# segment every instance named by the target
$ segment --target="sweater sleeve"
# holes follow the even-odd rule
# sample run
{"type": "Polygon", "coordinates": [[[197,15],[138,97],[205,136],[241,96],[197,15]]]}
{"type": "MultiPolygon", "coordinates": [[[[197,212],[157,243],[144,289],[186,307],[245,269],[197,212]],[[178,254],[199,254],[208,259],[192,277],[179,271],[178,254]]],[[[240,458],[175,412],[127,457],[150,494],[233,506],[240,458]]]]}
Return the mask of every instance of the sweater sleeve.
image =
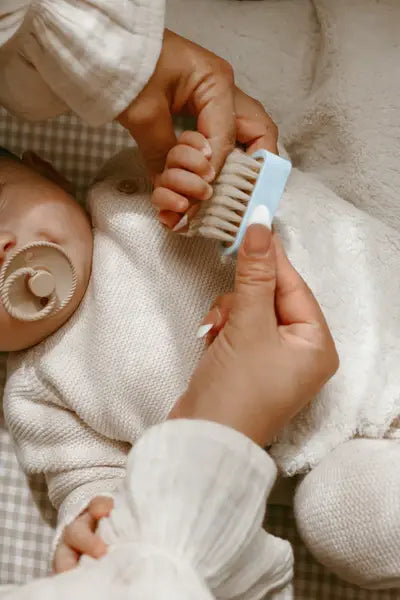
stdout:
{"type": "MultiPolygon", "coordinates": [[[[140,92],[152,74],[159,56],[163,37],[165,0],[65,0],[36,0],[30,4],[20,27],[11,42],[17,46],[17,56],[30,66],[56,97],[62,101],[64,107],[72,110],[90,125],[97,126],[110,121],[120,114],[140,92]]],[[[23,85],[26,94],[26,82],[31,82],[35,90],[42,89],[31,75],[22,82],[18,80],[19,66],[26,69],[26,65],[18,65],[15,56],[12,64],[15,75],[15,85],[23,85]]],[[[56,104],[52,99],[50,115],[54,112],[56,104]]],[[[7,83],[9,88],[10,84],[8,74],[7,83]]],[[[39,110],[41,119],[44,114],[39,110]]]]}
{"type": "Polygon", "coordinates": [[[79,416],[64,405],[52,390],[45,388],[36,377],[33,367],[25,360],[17,369],[10,368],[4,396],[4,412],[6,421],[14,439],[19,462],[27,475],[41,473],[45,475],[50,500],[58,511],[57,540],[65,527],[84,509],[92,498],[98,495],[112,494],[125,474],[125,467],[130,445],[106,438],[87,426],[79,416]]]}

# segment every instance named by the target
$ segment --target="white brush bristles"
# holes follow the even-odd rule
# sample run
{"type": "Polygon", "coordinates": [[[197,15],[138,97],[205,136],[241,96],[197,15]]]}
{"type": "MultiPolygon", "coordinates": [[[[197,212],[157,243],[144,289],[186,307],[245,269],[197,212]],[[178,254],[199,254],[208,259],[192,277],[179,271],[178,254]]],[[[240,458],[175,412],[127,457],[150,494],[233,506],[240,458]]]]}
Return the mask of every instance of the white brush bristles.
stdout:
{"type": "Polygon", "coordinates": [[[209,201],[202,203],[199,210],[190,223],[187,235],[192,236],[200,236],[214,239],[229,243],[234,241],[244,214],[246,210],[258,176],[263,163],[262,159],[257,160],[236,148],[228,157],[222,170],[213,187],[215,192],[209,201]]]}

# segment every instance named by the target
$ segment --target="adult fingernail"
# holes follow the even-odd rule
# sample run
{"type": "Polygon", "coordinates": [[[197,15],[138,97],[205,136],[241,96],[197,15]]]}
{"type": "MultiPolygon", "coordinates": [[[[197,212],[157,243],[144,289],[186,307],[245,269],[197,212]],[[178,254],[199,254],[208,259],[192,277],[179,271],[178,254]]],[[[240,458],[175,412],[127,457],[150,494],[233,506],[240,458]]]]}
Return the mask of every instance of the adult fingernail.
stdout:
{"type": "Polygon", "coordinates": [[[265,205],[259,205],[254,208],[252,213],[250,214],[248,222],[248,226],[255,224],[259,224],[269,228],[270,230],[272,221],[271,217],[270,212],[265,205]]]}
{"type": "Polygon", "coordinates": [[[246,233],[244,244],[244,249],[247,256],[254,257],[260,257],[265,256],[268,252],[271,244],[272,234],[269,228],[264,225],[255,223],[255,224],[250,225],[246,233]]]}
{"type": "Polygon", "coordinates": [[[211,323],[209,324],[205,324],[200,326],[198,330],[196,335],[197,339],[200,339],[204,337],[210,332],[214,325],[211,323]]]}
{"type": "Polygon", "coordinates": [[[187,226],[188,222],[188,216],[186,213],[178,222],[175,226],[172,231],[174,232],[178,232],[182,230],[187,226]]]}
{"type": "Polygon", "coordinates": [[[163,225],[168,226],[169,221],[167,216],[161,215],[159,215],[159,222],[163,225]]]}
{"type": "Polygon", "coordinates": [[[208,323],[203,323],[199,328],[197,332],[197,338],[199,339],[207,335],[212,329],[217,327],[221,325],[222,321],[222,315],[218,307],[214,307],[208,314],[205,319],[208,323]]]}

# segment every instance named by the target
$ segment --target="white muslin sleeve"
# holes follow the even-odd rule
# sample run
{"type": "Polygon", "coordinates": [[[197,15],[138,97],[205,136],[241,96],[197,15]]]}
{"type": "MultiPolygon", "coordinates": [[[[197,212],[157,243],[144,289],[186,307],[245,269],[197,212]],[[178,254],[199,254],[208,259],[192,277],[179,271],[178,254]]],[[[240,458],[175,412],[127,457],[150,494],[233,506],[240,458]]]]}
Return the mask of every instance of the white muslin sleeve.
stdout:
{"type": "Polygon", "coordinates": [[[122,548],[133,559],[137,576],[133,583],[136,597],[145,598],[207,598],[204,589],[211,591],[211,597],[253,600],[287,584],[292,577],[292,554],[290,544],[267,533],[262,527],[267,499],[276,476],[276,468],[272,460],[265,452],[244,436],[216,423],[183,420],[166,422],[147,431],[131,452],[123,487],[115,497],[115,508],[110,517],[100,523],[100,532],[110,549],[118,555],[122,548]],[[171,591],[166,596],[162,592],[166,589],[171,591]]]}
{"type": "Polygon", "coordinates": [[[127,474],[123,485],[115,497],[115,507],[110,517],[100,522],[99,531],[109,546],[108,554],[99,560],[84,558],[77,569],[61,575],[36,582],[10,592],[9,600],[89,598],[100,600],[112,598],[150,600],[161,598],[165,600],[209,600],[215,598],[227,600],[257,600],[287,584],[292,576],[292,553],[289,543],[274,537],[262,529],[266,500],[276,475],[276,467],[267,454],[241,434],[218,424],[199,421],[175,420],[148,429],[133,448],[128,459],[127,474]]]}
{"type": "Polygon", "coordinates": [[[110,121],[119,115],[141,91],[153,73],[161,49],[164,25],[165,0],[38,0],[30,2],[25,8],[15,9],[15,18],[7,17],[10,29],[15,28],[18,16],[24,16],[18,29],[4,45],[0,53],[0,63],[2,71],[2,88],[0,100],[10,111],[28,119],[37,120],[50,117],[70,109],[90,125],[98,126],[110,121]],[[24,95],[30,97],[30,104],[24,99],[24,95]],[[33,92],[40,97],[32,99],[33,92]]]}
{"type": "Polygon", "coordinates": [[[10,371],[4,395],[4,413],[7,424],[13,436],[19,462],[27,475],[42,473],[46,478],[50,500],[58,512],[55,546],[64,528],[88,505],[95,496],[112,494],[125,476],[126,461],[131,445],[106,438],[91,428],[75,413],[63,404],[53,391],[44,387],[34,374],[30,365],[26,364],[14,372],[10,371]]]}

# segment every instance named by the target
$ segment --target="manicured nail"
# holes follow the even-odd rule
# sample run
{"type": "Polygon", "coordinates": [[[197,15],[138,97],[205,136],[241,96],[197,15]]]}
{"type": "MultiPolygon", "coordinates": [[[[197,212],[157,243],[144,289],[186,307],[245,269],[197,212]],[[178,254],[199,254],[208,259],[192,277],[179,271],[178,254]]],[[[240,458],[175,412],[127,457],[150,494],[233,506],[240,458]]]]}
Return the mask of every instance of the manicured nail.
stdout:
{"type": "Polygon", "coordinates": [[[200,339],[204,337],[210,332],[214,325],[212,324],[205,324],[201,326],[200,326],[198,330],[196,335],[197,339],[200,339]]]}
{"type": "Polygon", "coordinates": [[[188,216],[186,213],[175,226],[172,230],[174,232],[178,232],[185,228],[188,224],[188,216]]]}
{"type": "Polygon", "coordinates": [[[202,149],[202,152],[206,158],[210,158],[212,155],[212,149],[208,141],[205,141],[205,143],[202,149]]]}
{"type": "Polygon", "coordinates": [[[259,224],[269,228],[270,230],[272,221],[269,209],[264,205],[257,205],[249,217],[248,226],[255,224],[259,224]]]}
{"type": "Polygon", "coordinates": [[[272,236],[271,230],[264,225],[256,223],[249,226],[245,236],[244,247],[246,255],[252,257],[260,257],[265,256],[268,252],[271,244],[272,236]]]}

